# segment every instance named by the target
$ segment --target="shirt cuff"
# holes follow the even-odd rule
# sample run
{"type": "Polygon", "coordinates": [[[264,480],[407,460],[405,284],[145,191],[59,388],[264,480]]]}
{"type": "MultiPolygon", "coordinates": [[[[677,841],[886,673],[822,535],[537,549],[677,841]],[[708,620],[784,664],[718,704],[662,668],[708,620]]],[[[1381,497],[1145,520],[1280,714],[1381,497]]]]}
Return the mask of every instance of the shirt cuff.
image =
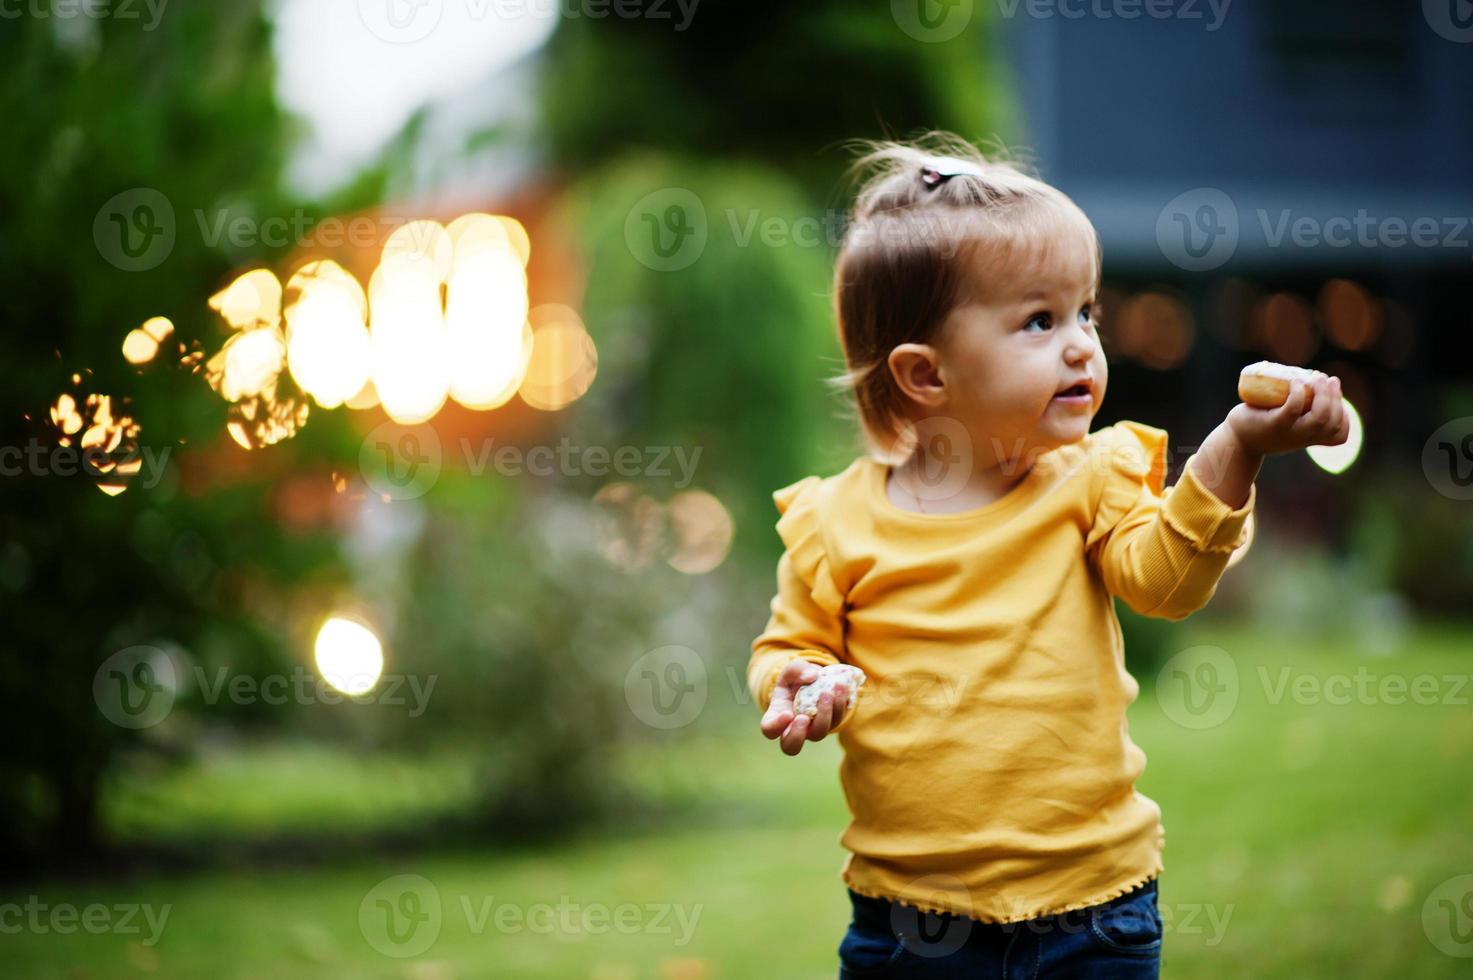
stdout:
{"type": "Polygon", "coordinates": [[[1256,504],[1256,484],[1251,484],[1248,498],[1242,507],[1234,510],[1201,483],[1189,461],[1181,476],[1167,495],[1162,507],[1163,515],[1171,527],[1193,544],[1197,551],[1230,553],[1246,542],[1245,526],[1248,516],[1256,504]]]}

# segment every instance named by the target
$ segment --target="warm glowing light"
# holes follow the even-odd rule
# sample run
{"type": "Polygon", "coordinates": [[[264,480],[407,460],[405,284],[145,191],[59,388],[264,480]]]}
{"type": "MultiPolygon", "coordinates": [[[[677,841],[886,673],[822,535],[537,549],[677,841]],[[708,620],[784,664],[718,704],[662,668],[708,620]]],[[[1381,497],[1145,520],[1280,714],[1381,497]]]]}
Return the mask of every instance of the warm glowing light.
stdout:
{"type": "Polygon", "coordinates": [[[524,268],[510,250],[503,248],[482,250],[464,259],[457,252],[455,268],[447,290],[446,328],[450,354],[450,395],[468,408],[483,410],[497,407],[511,398],[523,380],[533,349],[533,333],[527,321],[528,311],[527,285],[524,268]]]}
{"type": "Polygon", "coordinates": [[[594,496],[595,512],[594,526],[599,549],[606,559],[626,572],[636,571],[646,567],[656,559],[660,550],[663,520],[663,507],[631,483],[617,482],[603,486],[594,496]]]}
{"type": "Polygon", "coordinates": [[[148,320],[138,328],[130,331],[123,342],[122,351],[125,358],[130,364],[139,365],[149,363],[156,357],[161,345],[175,331],[171,321],[159,315],[148,320]]]}
{"type": "Polygon", "coordinates": [[[438,412],[449,392],[449,356],[440,297],[440,282],[429,262],[406,257],[391,264],[378,267],[370,282],[372,379],[383,408],[394,421],[407,425],[426,421],[438,412]]]}
{"type": "Polygon", "coordinates": [[[332,261],[317,261],[303,266],[290,280],[286,288],[284,316],[287,324],[287,360],[294,381],[325,408],[334,408],[360,393],[368,379],[371,359],[369,334],[364,319],[367,304],[362,288],[352,276],[332,261]]]}
{"type": "Polygon", "coordinates": [[[370,377],[356,394],[347,400],[345,404],[348,408],[356,410],[365,410],[377,407],[380,403],[376,389],[370,377]]]}
{"type": "Polygon", "coordinates": [[[335,689],[349,695],[362,695],[373,689],[382,674],[384,663],[382,646],[378,637],[366,626],[354,620],[333,615],[325,621],[317,634],[314,652],[317,668],[324,680],[335,689]]]}
{"type": "Polygon", "coordinates": [[[1276,361],[1297,366],[1306,364],[1318,348],[1320,340],[1314,328],[1311,309],[1304,299],[1292,293],[1280,292],[1265,298],[1255,310],[1256,335],[1276,361]]]}
{"type": "Polygon", "coordinates": [[[1195,343],[1195,325],[1191,313],[1179,299],[1164,293],[1147,291],[1127,301],[1116,320],[1116,333],[1122,352],[1128,352],[1146,366],[1156,370],[1168,370],[1181,366],[1195,343]]]}
{"type": "Polygon", "coordinates": [[[450,276],[453,256],[453,242],[447,230],[436,221],[420,220],[407,223],[394,231],[385,242],[380,261],[380,268],[391,275],[402,265],[420,267],[438,282],[443,282],[450,276]]]}
{"type": "Polygon", "coordinates": [[[265,324],[276,325],[281,314],[282,286],[274,273],[266,269],[255,269],[242,275],[223,290],[210,298],[208,302],[233,329],[243,330],[265,324]]]}
{"type": "Polygon", "coordinates": [[[501,226],[506,235],[508,243],[524,267],[528,265],[530,258],[530,237],[522,224],[515,219],[507,216],[499,215],[494,217],[501,226]]]}
{"type": "Polygon", "coordinates": [[[1356,283],[1343,279],[1331,279],[1324,284],[1318,296],[1318,312],[1327,334],[1336,345],[1349,350],[1367,350],[1379,339],[1382,323],[1381,304],[1356,283]]]}
{"type": "Polygon", "coordinates": [[[233,402],[260,394],[275,383],[285,365],[286,345],[280,330],[269,326],[250,329],[231,336],[217,353],[207,361],[205,366],[206,380],[226,401],[233,402]]]}
{"type": "Polygon", "coordinates": [[[1334,446],[1310,446],[1305,450],[1314,463],[1327,472],[1338,475],[1352,465],[1359,454],[1363,443],[1363,428],[1359,414],[1350,401],[1342,397],[1342,402],[1349,421],[1349,433],[1345,443],[1334,446]]]}
{"type": "Polygon", "coordinates": [[[708,492],[695,490],[678,493],[668,505],[668,515],[675,542],[675,550],[667,560],[672,567],[687,574],[703,574],[716,568],[725,560],[732,542],[734,526],[731,516],[720,500],[708,492]]]}
{"type": "MultiPolygon", "coordinates": [[[[62,393],[50,410],[50,416],[53,423],[67,436],[73,435],[80,431],[83,425],[83,419],[76,406],[76,402],[73,396],[67,393],[62,393]]],[[[62,438],[61,445],[70,445],[70,439],[62,438]]]]}
{"type": "MultiPolygon", "coordinates": [[[[446,227],[433,220],[410,221],[390,233],[366,289],[334,260],[314,260],[297,269],[284,287],[269,269],[250,269],[208,300],[235,333],[213,356],[179,345],[180,365],[204,378],[229,404],[226,428],[240,446],[253,449],[291,437],[307,420],[311,400],[328,409],[344,405],[357,411],[378,407],[400,424],[416,424],[432,418],[450,397],[475,411],[500,407],[517,393],[539,410],[558,410],[584,394],[597,372],[597,350],[575,311],[556,305],[529,311],[527,272],[531,243],[525,227],[510,216],[475,213],[459,216],[446,227]]],[[[153,361],[174,327],[157,317],[128,335],[122,348],[131,364],[153,361]]],[[[54,409],[62,425],[66,412],[54,409]]]]}
{"type": "Polygon", "coordinates": [[[533,309],[529,315],[533,331],[533,351],[519,394],[528,405],[544,411],[559,410],[583,395],[593,382],[597,369],[597,351],[578,314],[566,306],[547,304],[533,309]]]}
{"type": "Polygon", "coordinates": [[[229,406],[227,410],[227,431],[234,441],[246,450],[252,450],[277,443],[295,435],[307,422],[310,409],[308,399],[298,393],[279,390],[290,383],[285,379],[279,379],[260,394],[246,398],[229,406]]]}
{"type": "MultiPolygon", "coordinates": [[[[114,414],[112,396],[89,393],[80,407],[72,394],[62,393],[50,408],[50,419],[59,431],[58,445],[70,447],[77,443],[86,454],[85,472],[94,477],[97,488],[109,496],[116,496],[126,489],[129,482],[141,469],[138,441],[141,426],[128,415],[114,414]]],[[[81,379],[74,375],[74,384],[81,379]]]]}

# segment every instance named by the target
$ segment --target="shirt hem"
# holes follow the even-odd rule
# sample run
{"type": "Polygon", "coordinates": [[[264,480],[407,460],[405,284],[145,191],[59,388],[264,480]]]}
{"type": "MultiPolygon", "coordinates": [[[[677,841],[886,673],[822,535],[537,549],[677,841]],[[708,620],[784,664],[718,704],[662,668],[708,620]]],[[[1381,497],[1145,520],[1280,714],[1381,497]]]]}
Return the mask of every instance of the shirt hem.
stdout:
{"type": "Polygon", "coordinates": [[[1058,915],[1106,903],[1158,878],[1164,869],[1164,865],[1159,859],[1150,871],[1141,876],[1131,878],[1121,885],[1080,901],[1052,906],[1045,906],[1015,916],[1004,916],[977,910],[948,906],[944,903],[918,901],[899,894],[893,894],[857,884],[847,866],[841,871],[841,876],[847,887],[859,894],[870,898],[897,902],[925,912],[962,916],[987,924],[1009,924],[1058,915]]]}

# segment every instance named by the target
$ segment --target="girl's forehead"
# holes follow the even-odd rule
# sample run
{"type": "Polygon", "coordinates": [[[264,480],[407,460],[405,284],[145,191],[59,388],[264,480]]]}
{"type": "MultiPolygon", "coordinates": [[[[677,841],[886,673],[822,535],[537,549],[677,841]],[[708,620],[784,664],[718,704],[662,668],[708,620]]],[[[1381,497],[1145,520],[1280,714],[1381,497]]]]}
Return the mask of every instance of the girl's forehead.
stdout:
{"type": "Polygon", "coordinates": [[[1096,288],[1099,274],[1099,258],[1093,228],[1062,220],[1028,234],[1021,229],[999,241],[979,241],[969,264],[974,294],[994,304],[1021,302],[1026,298],[1092,290],[1096,288]]]}

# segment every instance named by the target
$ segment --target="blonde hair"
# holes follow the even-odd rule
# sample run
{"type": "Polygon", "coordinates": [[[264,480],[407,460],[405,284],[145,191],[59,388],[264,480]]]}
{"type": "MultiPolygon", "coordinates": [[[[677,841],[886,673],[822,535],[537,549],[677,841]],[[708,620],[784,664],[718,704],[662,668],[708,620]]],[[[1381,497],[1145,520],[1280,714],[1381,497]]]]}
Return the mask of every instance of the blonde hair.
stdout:
{"type": "Polygon", "coordinates": [[[907,398],[895,382],[888,365],[889,352],[902,343],[928,343],[938,339],[952,309],[968,301],[985,301],[1006,269],[1047,256],[1062,230],[1087,235],[1098,277],[1101,255],[1098,237],[1087,217],[1065,194],[1005,159],[988,159],[976,146],[949,133],[932,133],[916,141],[866,143],[853,171],[865,175],[838,253],[834,283],[835,313],[847,370],[826,383],[851,395],[872,457],[897,464],[914,450],[914,434],[908,423],[907,398]]]}

